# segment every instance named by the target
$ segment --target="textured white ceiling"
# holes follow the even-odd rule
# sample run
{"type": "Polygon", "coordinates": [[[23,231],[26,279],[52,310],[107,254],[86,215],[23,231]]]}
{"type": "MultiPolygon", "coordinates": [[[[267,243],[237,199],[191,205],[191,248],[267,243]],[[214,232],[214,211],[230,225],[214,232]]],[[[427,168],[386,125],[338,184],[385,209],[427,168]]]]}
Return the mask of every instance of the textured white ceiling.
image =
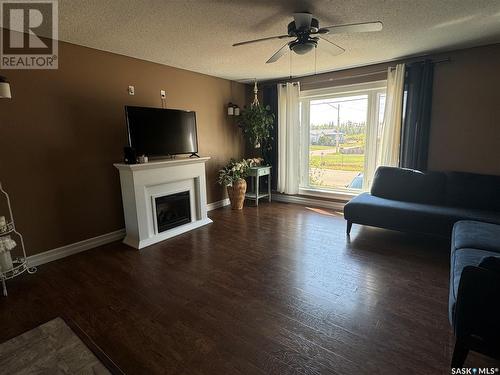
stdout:
{"type": "MultiPolygon", "coordinates": [[[[283,0],[277,1],[259,0],[60,0],[60,40],[220,77],[237,80],[266,79],[288,76],[290,72],[290,59],[288,55],[272,65],[264,62],[284,44],[284,40],[273,40],[254,45],[231,47],[235,42],[275,35],[286,34],[286,27],[294,11],[310,11],[320,22],[320,26],[380,20],[384,25],[383,31],[374,33],[331,35],[326,37],[344,47],[347,52],[334,58],[318,48],[317,55],[317,72],[327,71],[385,61],[413,55],[491,43],[500,41],[500,0],[327,0],[305,1],[283,0]]],[[[314,74],[314,52],[303,56],[293,55],[291,61],[292,75],[314,74]]]]}

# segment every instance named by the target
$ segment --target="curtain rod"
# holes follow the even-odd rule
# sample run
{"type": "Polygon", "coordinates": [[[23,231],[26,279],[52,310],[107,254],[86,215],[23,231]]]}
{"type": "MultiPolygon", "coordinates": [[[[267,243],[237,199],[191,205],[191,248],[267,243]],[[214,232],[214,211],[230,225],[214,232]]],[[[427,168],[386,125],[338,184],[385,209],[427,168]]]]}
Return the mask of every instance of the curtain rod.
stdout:
{"type": "MultiPolygon", "coordinates": [[[[323,79],[325,80],[316,80],[312,82],[305,82],[301,84],[305,86],[326,82],[351,79],[358,77],[368,76],[381,74],[387,72],[387,68],[392,70],[396,68],[396,66],[389,66],[386,68],[382,69],[364,73],[352,74],[342,77],[323,79]]],[[[449,57],[441,59],[434,60],[430,60],[432,63],[437,64],[452,61],[449,57]]],[[[405,63],[415,63],[424,62],[429,59],[425,59],[411,60],[409,58],[407,62],[402,61],[405,63]]],[[[297,77],[293,79],[299,80],[302,78],[308,78],[306,77],[297,77]]],[[[286,82],[277,82],[280,84],[286,84],[286,82]]],[[[333,73],[340,72],[342,71],[330,72],[333,73]]],[[[329,74],[327,73],[321,73],[324,74],[329,74]]]]}
{"type": "MultiPolygon", "coordinates": [[[[409,64],[414,63],[421,63],[426,61],[430,61],[431,63],[436,64],[447,62],[449,62],[452,60],[449,58],[442,58],[444,59],[434,60],[422,59],[408,62],[409,64]]],[[[396,66],[391,66],[388,68],[392,70],[396,69],[396,66]]]]}

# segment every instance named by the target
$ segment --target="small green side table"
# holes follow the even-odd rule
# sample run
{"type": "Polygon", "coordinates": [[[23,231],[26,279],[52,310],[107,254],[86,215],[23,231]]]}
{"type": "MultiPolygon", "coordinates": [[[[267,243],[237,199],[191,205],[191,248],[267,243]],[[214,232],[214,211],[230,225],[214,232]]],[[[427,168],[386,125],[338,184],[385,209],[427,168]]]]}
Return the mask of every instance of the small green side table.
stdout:
{"type": "Polygon", "coordinates": [[[245,194],[245,198],[251,200],[255,200],[255,205],[258,206],[259,199],[267,197],[269,202],[271,202],[271,166],[259,166],[257,167],[252,167],[249,169],[248,176],[250,179],[251,190],[245,194]],[[259,181],[262,176],[267,176],[268,184],[268,189],[267,193],[261,193],[259,190],[259,181]]]}

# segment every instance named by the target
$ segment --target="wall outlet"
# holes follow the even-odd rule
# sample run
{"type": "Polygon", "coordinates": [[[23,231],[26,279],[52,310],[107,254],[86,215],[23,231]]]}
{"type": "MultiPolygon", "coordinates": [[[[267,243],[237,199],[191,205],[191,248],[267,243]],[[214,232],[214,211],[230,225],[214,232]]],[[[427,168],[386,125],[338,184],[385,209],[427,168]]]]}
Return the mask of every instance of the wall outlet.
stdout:
{"type": "Polygon", "coordinates": [[[135,95],[135,87],[133,86],[128,86],[128,91],[129,95],[133,95],[131,96],[135,95]]]}
{"type": "Polygon", "coordinates": [[[160,90],[160,95],[162,100],[166,99],[166,91],[164,90],[160,90]]]}

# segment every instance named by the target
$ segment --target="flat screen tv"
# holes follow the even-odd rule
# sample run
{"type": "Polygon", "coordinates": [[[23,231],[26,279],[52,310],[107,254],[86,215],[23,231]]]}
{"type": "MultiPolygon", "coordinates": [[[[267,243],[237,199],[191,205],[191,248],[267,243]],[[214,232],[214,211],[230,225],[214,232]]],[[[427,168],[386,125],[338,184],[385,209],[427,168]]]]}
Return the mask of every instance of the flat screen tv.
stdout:
{"type": "Polygon", "coordinates": [[[143,107],[129,106],[125,106],[127,125],[129,146],[135,150],[138,155],[145,155],[154,157],[183,154],[189,154],[197,156],[198,148],[197,138],[196,115],[194,111],[188,111],[173,109],[166,109],[143,107]]]}

